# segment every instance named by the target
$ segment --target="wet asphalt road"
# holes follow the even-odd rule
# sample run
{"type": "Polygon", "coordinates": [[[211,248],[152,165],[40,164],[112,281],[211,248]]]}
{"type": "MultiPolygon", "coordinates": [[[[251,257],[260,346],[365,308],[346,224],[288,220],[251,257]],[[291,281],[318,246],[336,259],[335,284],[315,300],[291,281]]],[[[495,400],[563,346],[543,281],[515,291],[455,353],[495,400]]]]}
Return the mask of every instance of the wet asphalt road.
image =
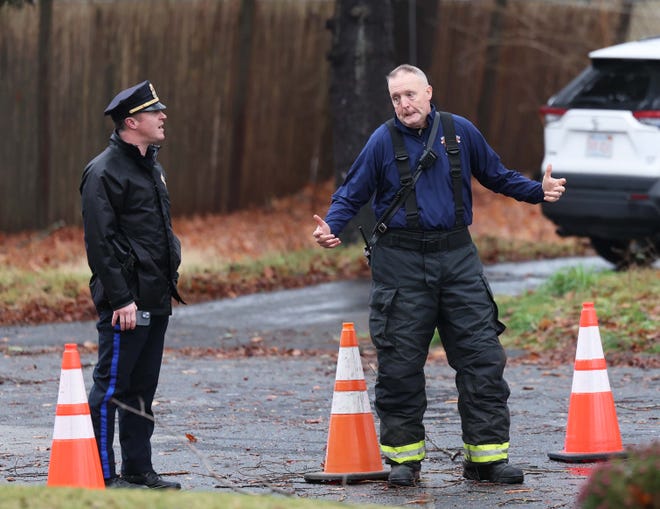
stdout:
{"type": "MultiPolygon", "coordinates": [[[[428,451],[419,488],[389,489],[383,481],[344,486],[305,483],[303,474],[322,470],[335,375],[338,343],[342,321],[354,321],[359,336],[367,336],[366,315],[367,282],[354,281],[246,297],[177,309],[171,323],[155,409],[157,424],[153,439],[155,468],[179,480],[186,490],[230,491],[241,490],[251,493],[287,493],[296,497],[407,507],[465,508],[504,507],[546,508],[572,507],[590,466],[551,462],[546,454],[563,449],[573,366],[550,368],[511,361],[505,375],[511,387],[511,461],[523,467],[526,477],[524,485],[502,486],[476,483],[462,479],[460,461],[461,440],[453,373],[440,354],[431,358],[426,368],[429,404],[425,418],[428,451]],[[250,344],[298,350],[289,355],[238,357],[229,354],[236,346],[250,344]],[[181,346],[211,347],[204,355],[185,353],[181,346]]],[[[66,325],[0,329],[4,354],[0,359],[0,482],[45,484],[59,381],[62,344],[96,340],[92,322],[66,325]]],[[[623,445],[646,444],[659,437],[658,371],[616,367],[608,369],[623,445]]],[[[370,344],[361,344],[365,377],[372,406],[375,380],[374,357],[370,344]]],[[[525,268],[518,264],[489,276],[496,294],[507,293],[498,288],[498,279],[508,286],[525,268]]],[[[81,349],[86,389],[90,387],[95,353],[81,349]]],[[[538,285],[539,270],[525,284],[538,285]]]]}

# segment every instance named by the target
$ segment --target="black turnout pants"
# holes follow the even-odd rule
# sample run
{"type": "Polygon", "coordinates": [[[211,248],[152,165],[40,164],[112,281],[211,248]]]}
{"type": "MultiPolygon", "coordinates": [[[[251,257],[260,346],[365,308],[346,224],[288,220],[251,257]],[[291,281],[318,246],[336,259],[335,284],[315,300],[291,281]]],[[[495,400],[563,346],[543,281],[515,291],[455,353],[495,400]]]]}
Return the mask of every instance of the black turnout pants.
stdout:
{"type": "Polygon", "coordinates": [[[424,442],[425,430],[422,420],[427,405],[424,369],[430,342],[437,326],[450,366],[456,371],[456,384],[458,391],[458,409],[461,417],[463,442],[473,445],[508,443],[510,420],[507,402],[510,390],[502,375],[507,358],[497,336],[505,329],[497,318],[497,309],[474,244],[470,242],[456,249],[425,253],[377,244],[372,254],[371,264],[373,281],[370,302],[370,331],[378,356],[378,376],[375,388],[375,407],[380,420],[380,445],[396,448],[424,442]]]}
{"type": "Polygon", "coordinates": [[[97,325],[99,346],[98,361],[93,373],[93,384],[89,396],[90,411],[101,462],[104,478],[109,479],[116,475],[115,458],[113,449],[115,418],[117,414],[122,461],[121,470],[123,474],[138,474],[152,470],[150,441],[154,427],[153,420],[117,406],[114,399],[153,418],[152,404],[158,382],[165,337],[169,316],[152,316],[150,326],[139,326],[134,329],[120,332],[110,327],[112,312],[102,312],[97,325]]]}

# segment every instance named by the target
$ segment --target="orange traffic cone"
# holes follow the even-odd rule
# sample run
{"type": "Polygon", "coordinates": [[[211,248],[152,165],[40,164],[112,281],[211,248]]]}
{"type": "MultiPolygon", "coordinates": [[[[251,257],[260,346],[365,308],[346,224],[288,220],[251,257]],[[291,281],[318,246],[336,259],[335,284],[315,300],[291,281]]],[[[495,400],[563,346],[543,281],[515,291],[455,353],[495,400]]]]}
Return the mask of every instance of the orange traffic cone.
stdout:
{"type": "Polygon", "coordinates": [[[578,337],[571,396],[570,397],[565,444],[564,450],[558,453],[548,453],[548,457],[553,460],[574,463],[600,461],[616,456],[624,455],[613,397],[610,387],[594,303],[585,302],[582,309],[578,337]]]}
{"type": "Polygon", "coordinates": [[[105,485],[86,395],[79,353],[75,344],[66,344],[62,362],[60,382],[51,452],[47,484],[49,486],[62,486],[104,489],[105,485]]]}
{"type": "Polygon", "coordinates": [[[382,469],[382,464],[373,416],[371,410],[359,352],[357,339],[353,323],[345,322],[342,329],[336,374],[324,468],[323,472],[310,473],[303,475],[307,482],[338,482],[347,483],[366,480],[387,480],[389,472],[382,469]]]}

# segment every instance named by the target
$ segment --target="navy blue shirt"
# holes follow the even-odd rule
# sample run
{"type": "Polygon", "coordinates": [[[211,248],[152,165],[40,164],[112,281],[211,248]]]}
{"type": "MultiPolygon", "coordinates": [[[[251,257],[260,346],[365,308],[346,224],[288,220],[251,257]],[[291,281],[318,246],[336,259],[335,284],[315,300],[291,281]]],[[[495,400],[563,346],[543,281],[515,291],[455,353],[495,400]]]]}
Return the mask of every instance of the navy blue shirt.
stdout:
{"type": "MultiPolygon", "coordinates": [[[[383,123],[373,133],[350,169],[344,182],[332,196],[332,201],[325,219],[334,235],[338,235],[350,220],[369,199],[374,196],[372,204],[376,218],[381,218],[400,186],[400,179],[394,156],[394,149],[387,126],[383,123]]],[[[540,203],[544,196],[541,183],[529,179],[515,171],[505,168],[496,152],[491,148],[477,128],[469,120],[453,114],[456,134],[459,141],[463,185],[464,223],[469,226],[472,222],[472,207],[471,176],[475,177],[483,186],[495,192],[529,203],[540,203]]],[[[425,230],[450,230],[455,224],[454,204],[449,161],[443,145],[444,138],[441,124],[433,148],[438,158],[433,166],[423,171],[415,187],[420,226],[425,230]]],[[[428,117],[427,128],[421,130],[408,128],[395,117],[395,126],[403,133],[412,173],[426,145],[436,111],[434,107],[428,117]]],[[[395,228],[406,228],[405,211],[403,205],[394,215],[388,226],[395,228]]]]}

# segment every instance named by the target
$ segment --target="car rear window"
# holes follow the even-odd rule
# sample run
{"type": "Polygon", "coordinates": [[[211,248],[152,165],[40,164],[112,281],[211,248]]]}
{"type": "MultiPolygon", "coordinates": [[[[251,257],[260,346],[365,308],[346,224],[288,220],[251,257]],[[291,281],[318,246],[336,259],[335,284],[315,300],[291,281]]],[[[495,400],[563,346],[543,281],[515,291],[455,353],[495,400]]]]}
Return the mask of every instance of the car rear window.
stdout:
{"type": "Polygon", "coordinates": [[[654,109],[660,108],[660,94],[658,88],[660,73],[660,64],[655,62],[639,61],[626,61],[594,60],[589,67],[550,100],[549,104],[556,107],[573,108],[599,108],[629,110],[654,109]]]}

